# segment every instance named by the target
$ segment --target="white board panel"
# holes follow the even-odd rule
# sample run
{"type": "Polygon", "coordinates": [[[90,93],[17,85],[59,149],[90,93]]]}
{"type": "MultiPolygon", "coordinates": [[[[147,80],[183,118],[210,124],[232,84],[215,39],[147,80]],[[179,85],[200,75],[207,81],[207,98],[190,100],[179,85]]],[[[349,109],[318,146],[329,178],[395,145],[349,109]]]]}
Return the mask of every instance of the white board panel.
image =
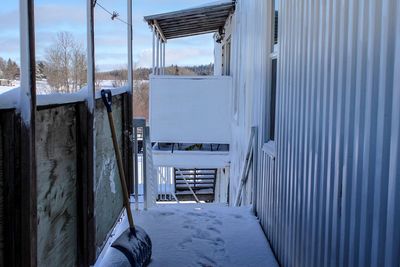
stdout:
{"type": "Polygon", "coordinates": [[[231,78],[225,76],[189,77],[165,76],[153,76],[150,81],[150,114],[151,138],[152,142],[198,143],[218,143],[229,144],[231,137],[230,117],[231,113],[230,102],[231,82],[231,78]]]}

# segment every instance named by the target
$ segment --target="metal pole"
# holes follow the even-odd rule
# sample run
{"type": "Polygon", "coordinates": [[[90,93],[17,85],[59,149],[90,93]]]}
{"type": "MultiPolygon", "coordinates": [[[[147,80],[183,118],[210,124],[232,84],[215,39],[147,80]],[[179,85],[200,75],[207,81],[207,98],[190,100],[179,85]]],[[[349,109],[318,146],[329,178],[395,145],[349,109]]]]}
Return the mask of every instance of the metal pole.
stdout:
{"type": "Polygon", "coordinates": [[[138,191],[139,187],[138,168],[138,129],[137,125],[134,125],[133,130],[134,128],[134,185],[135,205],[135,210],[138,210],[139,208],[139,193],[138,191]]]}
{"type": "Polygon", "coordinates": [[[147,149],[148,135],[149,131],[148,127],[143,127],[143,141],[142,139],[143,144],[142,163],[142,167],[143,173],[142,171],[143,177],[143,190],[144,206],[144,210],[147,210],[148,206],[148,205],[149,195],[148,197],[149,192],[147,186],[148,188],[148,181],[149,175],[148,177],[147,162],[147,156],[148,152],[147,149]]]}
{"type": "Polygon", "coordinates": [[[160,65],[159,74],[162,75],[163,73],[163,51],[162,46],[163,48],[163,43],[161,39],[160,40],[160,65]]]}
{"type": "Polygon", "coordinates": [[[165,75],[165,59],[166,57],[165,52],[165,48],[166,44],[164,41],[163,46],[163,75],[165,75]]]}
{"type": "Polygon", "coordinates": [[[94,5],[93,0],[88,0],[88,6],[87,10],[88,14],[87,29],[87,64],[88,62],[87,71],[87,85],[88,89],[87,102],[89,111],[92,113],[94,112],[95,103],[95,58],[94,35],[94,5]]]}
{"type": "Polygon", "coordinates": [[[156,75],[159,75],[159,65],[160,49],[160,43],[158,31],[156,33],[156,43],[157,41],[156,49],[157,47],[156,52],[156,75]]]}
{"type": "Polygon", "coordinates": [[[156,32],[154,24],[152,29],[153,35],[153,40],[152,55],[152,70],[153,70],[152,72],[154,76],[155,73],[155,48],[156,50],[155,46],[156,32]]]}
{"type": "Polygon", "coordinates": [[[128,0],[128,24],[127,28],[128,32],[128,83],[130,94],[132,94],[133,90],[133,33],[132,6],[132,0],[128,0]]]}
{"type": "Polygon", "coordinates": [[[258,157],[259,153],[258,144],[258,128],[253,126],[254,130],[254,137],[253,142],[254,140],[253,147],[253,165],[252,180],[253,178],[252,185],[252,209],[254,214],[256,214],[257,202],[257,197],[258,177],[258,157]]]}

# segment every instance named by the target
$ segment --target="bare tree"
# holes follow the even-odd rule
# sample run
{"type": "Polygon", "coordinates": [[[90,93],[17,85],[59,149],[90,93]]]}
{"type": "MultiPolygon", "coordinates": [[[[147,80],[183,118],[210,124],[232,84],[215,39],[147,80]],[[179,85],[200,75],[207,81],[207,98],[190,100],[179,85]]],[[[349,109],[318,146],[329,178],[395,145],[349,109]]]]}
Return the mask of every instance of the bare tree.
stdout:
{"type": "Polygon", "coordinates": [[[147,119],[149,119],[149,83],[146,81],[136,81],[134,85],[133,96],[133,113],[135,117],[143,117],[147,119]]]}
{"type": "Polygon", "coordinates": [[[0,57],[0,78],[10,80],[15,80],[20,73],[20,70],[16,62],[10,59],[7,60],[7,61],[0,57]]]}
{"type": "Polygon", "coordinates": [[[87,70],[86,63],[86,56],[82,47],[82,45],[75,41],[71,33],[67,32],[58,33],[54,43],[46,52],[45,69],[45,75],[46,75],[48,84],[56,91],[69,93],[80,89],[86,82],[86,74],[87,70]]]}
{"type": "Polygon", "coordinates": [[[72,53],[72,70],[73,90],[75,91],[79,90],[85,83],[86,85],[87,77],[87,73],[86,56],[82,47],[80,44],[78,44],[74,46],[72,53]]]}
{"type": "Polygon", "coordinates": [[[0,79],[4,79],[5,77],[4,78],[5,74],[4,74],[6,67],[7,63],[6,62],[4,59],[0,57],[0,79]]]}

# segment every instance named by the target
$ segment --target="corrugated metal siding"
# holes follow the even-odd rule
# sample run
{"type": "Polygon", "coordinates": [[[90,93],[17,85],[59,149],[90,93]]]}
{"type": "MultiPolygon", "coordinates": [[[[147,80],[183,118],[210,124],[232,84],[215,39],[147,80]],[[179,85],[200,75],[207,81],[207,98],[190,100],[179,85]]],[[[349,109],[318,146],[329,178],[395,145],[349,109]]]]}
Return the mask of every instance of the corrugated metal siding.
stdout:
{"type": "MultiPolygon", "coordinates": [[[[265,43],[273,42],[267,31],[271,24],[271,20],[266,14],[268,2],[264,0],[243,0],[237,1],[235,13],[232,19],[232,23],[227,22],[226,39],[232,31],[232,49],[231,62],[233,94],[233,100],[232,98],[234,118],[232,122],[232,142],[230,147],[231,155],[230,182],[230,202],[234,202],[236,192],[239,186],[239,182],[242,169],[244,166],[248,141],[250,137],[250,131],[252,126],[258,126],[260,120],[263,120],[263,104],[267,96],[265,89],[268,83],[266,76],[268,63],[266,60],[269,56],[269,50],[265,43]]],[[[251,184],[252,180],[250,176],[246,188],[243,200],[243,204],[249,204],[252,196],[251,191],[251,184]]],[[[265,135],[263,129],[259,128],[258,134],[261,138],[260,145],[261,147],[265,135]]]]}
{"type": "Polygon", "coordinates": [[[281,1],[280,24],[280,51],[279,56],[277,114],[277,155],[275,167],[264,157],[260,164],[263,168],[261,191],[262,205],[258,203],[257,209],[265,230],[278,259],[283,266],[400,266],[400,140],[400,5],[397,0],[384,1],[368,0],[310,1],[281,1]],[[270,175],[276,166],[276,176],[273,180],[270,175]]]}

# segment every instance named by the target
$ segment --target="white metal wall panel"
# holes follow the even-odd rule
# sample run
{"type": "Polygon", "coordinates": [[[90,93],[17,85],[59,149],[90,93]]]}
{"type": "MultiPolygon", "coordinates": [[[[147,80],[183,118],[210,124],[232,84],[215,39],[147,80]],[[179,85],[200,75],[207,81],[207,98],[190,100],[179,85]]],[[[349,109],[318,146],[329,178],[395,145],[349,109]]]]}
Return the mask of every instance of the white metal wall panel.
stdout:
{"type": "Polygon", "coordinates": [[[259,178],[257,212],[277,257],[283,266],[400,266],[400,131],[400,3],[396,0],[379,1],[375,0],[331,0],[323,1],[281,1],[280,22],[280,43],[278,81],[277,130],[277,155],[275,164],[266,154],[261,159],[262,174],[259,178]]]}

